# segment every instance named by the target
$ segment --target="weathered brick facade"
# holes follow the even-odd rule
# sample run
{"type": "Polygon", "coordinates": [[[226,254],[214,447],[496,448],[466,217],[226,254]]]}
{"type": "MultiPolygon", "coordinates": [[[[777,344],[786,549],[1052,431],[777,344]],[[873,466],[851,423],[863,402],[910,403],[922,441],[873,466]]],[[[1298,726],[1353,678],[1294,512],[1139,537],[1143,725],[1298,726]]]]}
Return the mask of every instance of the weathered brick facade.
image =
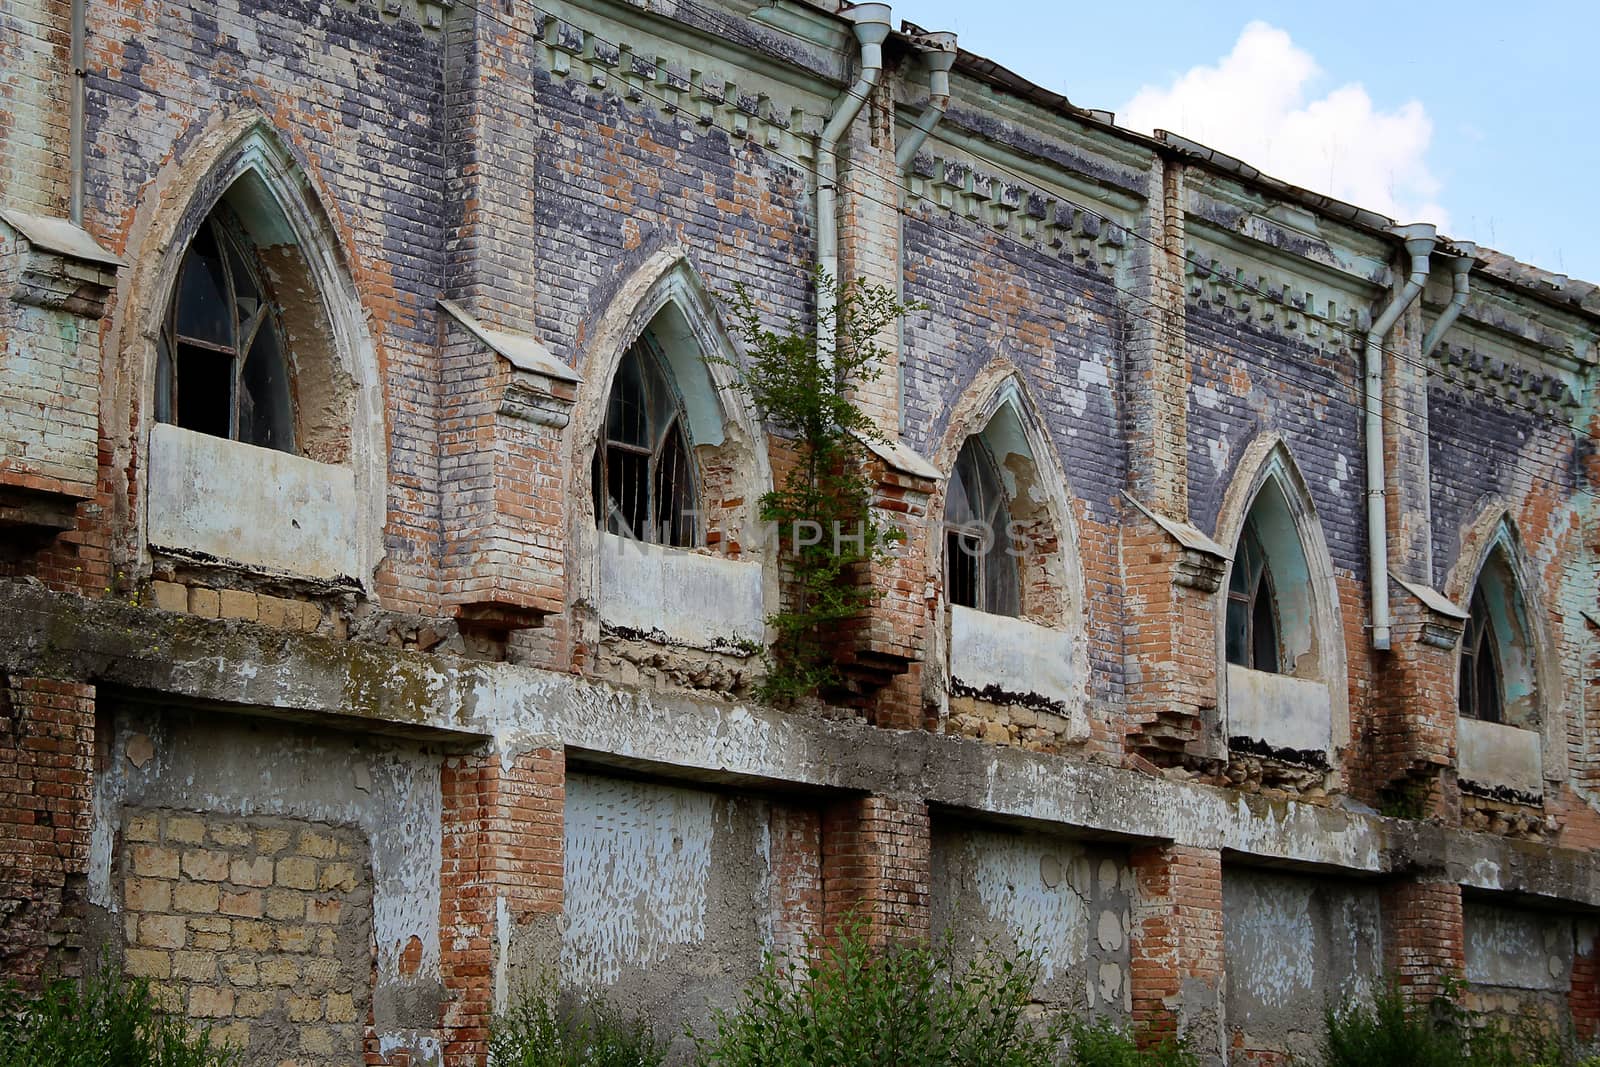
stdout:
{"type": "Polygon", "coordinates": [[[1209,1062],[1281,1062],[1307,1033],[1291,1006],[1362,989],[1379,959],[1419,993],[1463,976],[1490,1010],[1534,1010],[1594,1034],[1600,829],[1599,289],[1438,237],[1424,288],[1382,339],[1383,381],[1367,403],[1368,330],[1405,283],[1408,261],[1392,220],[1287,187],[1175,137],[1135,135],[966,53],[956,58],[948,111],[902,172],[897,153],[929,100],[928,37],[908,26],[886,38],[882,76],[841,140],[836,220],[817,218],[818,139],[862,65],[851,27],[881,13],[822,0],[445,4],[424,0],[107,5],[87,0],[82,85],[69,69],[72,5],[24,0],[1,15],[0,78],[0,828],[0,966],[28,982],[108,956],[246,1048],[250,1061],[482,1064],[493,1014],[540,980],[624,990],[673,1036],[733,994],[770,946],[800,951],[854,913],[882,940],[962,928],[1046,945],[1053,967],[1040,1001],[1188,1034],[1209,1062]],[[744,285],[775,326],[815,323],[814,268],[825,220],[837,224],[839,266],[923,306],[884,338],[885,372],[858,395],[886,436],[869,459],[876,513],[908,533],[898,557],[867,569],[880,597],[834,636],[851,691],[837,706],[757,707],[752,639],[783,600],[779,547],[762,536],[757,500],[794,459],[702,356],[741,357],[719,302],[744,285]],[[186,253],[211,218],[253,250],[284,338],[298,447],[276,453],[173,423],[155,400],[186,253]],[[648,328],[671,375],[701,513],[697,548],[639,546],[596,520],[591,477],[618,366],[648,328]],[[976,435],[993,455],[1022,544],[1015,619],[950,603],[942,522],[958,453],[976,435]],[[1250,537],[1272,562],[1276,664],[1244,663],[1226,638],[1236,560],[1250,537]],[[1459,716],[1461,646],[1480,590],[1494,612],[1504,723],[1459,716]],[[1466,302],[1430,349],[1460,259],[1471,262],[1466,302]],[[1368,414],[1381,421],[1382,493],[1367,493],[1368,414]],[[1389,647],[1375,639],[1375,582],[1389,592],[1389,647]],[[1374,574],[1368,507],[1389,540],[1374,574]],[[1271,964],[1276,985],[1229,978],[1271,964]]]}

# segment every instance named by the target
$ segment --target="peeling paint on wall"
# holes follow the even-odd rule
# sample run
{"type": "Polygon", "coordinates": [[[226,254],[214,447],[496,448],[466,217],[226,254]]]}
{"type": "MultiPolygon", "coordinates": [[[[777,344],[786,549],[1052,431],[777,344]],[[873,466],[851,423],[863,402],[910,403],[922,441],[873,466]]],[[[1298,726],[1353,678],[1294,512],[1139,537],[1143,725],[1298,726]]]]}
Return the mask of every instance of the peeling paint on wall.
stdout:
{"type": "Polygon", "coordinates": [[[1079,1010],[1127,1011],[1128,911],[1126,862],[1112,853],[1069,838],[966,827],[935,827],[933,861],[934,927],[954,935],[961,951],[976,952],[987,940],[1002,950],[1025,946],[1035,953],[1042,967],[1036,995],[1043,1002],[1079,1010]]]}
{"type": "Polygon", "coordinates": [[[1325,1006],[1370,999],[1383,972],[1382,928],[1377,888],[1360,883],[1244,869],[1224,869],[1224,896],[1228,1023],[1245,1048],[1285,1051],[1302,1056],[1314,1055],[1322,1030],[1325,1006]]]}
{"type": "Polygon", "coordinates": [[[711,873],[714,804],[710,793],[574,775],[567,784],[565,868],[566,930],[561,953],[562,982],[578,986],[608,985],[618,980],[625,965],[646,966],[665,960],[673,947],[700,942],[706,937],[707,887],[711,873]]]}
{"type": "Polygon", "coordinates": [[[1574,939],[1573,921],[1567,916],[1470,902],[1464,907],[1465,975],[1469,984],[1565,994],[1568,987],[1572,963],[1574,939]]]}

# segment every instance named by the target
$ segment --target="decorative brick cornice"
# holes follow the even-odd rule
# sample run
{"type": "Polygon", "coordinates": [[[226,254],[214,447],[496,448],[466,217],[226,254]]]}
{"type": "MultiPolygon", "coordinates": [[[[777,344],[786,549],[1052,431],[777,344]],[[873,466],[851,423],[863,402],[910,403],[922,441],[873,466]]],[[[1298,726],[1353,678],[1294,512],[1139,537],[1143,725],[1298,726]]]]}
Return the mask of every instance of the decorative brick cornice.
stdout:
{"type": "Polygon", "coordinates": [[[926,203],[1090,269],[1114,269],[1132,240],[1127,227],[1117,220],[1083,206],[1048,189],[1019,181],[1012,173],[990,173],[983,164],[954,154],[938,155],[926,152],[917,154],[907,172],[907,203],[913,206],[926,203]]]}
{"type": "Polygon", "coordinates": [[[1441,376],[1446,383],[1542,416],[1565,421],[1571,419],[1582,405],[1581,399],[1560,374],[1525,366],[1520,361],[1503,358],[1461,345],[1447,344],[1438,347],[1432,355],[1433,364],[1441,369],[1441,376]]]}
{"type": "Polygon", "coordinates": [[[1340,351],[1350,348],[1352,338],[1362,334],[1370,323],[1370,311],[1363,305],[1350,303],[1349,293],[1335,293],[1346,301],[1343,306],[1327,293],[1320,294],[1310,288],[1307,276],[1284,270],[1268,275],[1257,264],[1230,263],[1212,251],[1191,245],[1184,252],[1188,300],[1252,319],[1263,328],[1279,331],[1320,349],[1340,351]]]}
{"type": "Polygon", "coordinates": [[[732,81],[730,73],[699,69],[687,54],[670,55],[671,45],[642,31],[638,40],[611,41],[587,29],[552,16],[540,15],[535,21],[534,34],[543,42],[547,69],[554,78],[621,95],[626,100],[670,118],[681,118],[707,129],[720,129],[733,137],[761,144],[777,153],[776,162],[811,158],[814,137],[821,132],[826,116],[778,99],[759,89],[744,88],[732,81]]]}

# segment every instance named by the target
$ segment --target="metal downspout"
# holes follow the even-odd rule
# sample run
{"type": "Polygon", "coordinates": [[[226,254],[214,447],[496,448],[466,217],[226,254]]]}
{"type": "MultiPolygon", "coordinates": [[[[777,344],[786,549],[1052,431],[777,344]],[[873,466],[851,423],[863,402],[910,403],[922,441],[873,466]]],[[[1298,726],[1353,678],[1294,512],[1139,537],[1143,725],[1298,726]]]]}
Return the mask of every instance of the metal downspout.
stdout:
{"type": "Polygon", "coordinates": [[[1393,228],[1392,233],[1403,239],[1411,261],[1410,274],[1404,286],[1372,324],[1367,336],[1365,371],[1365,417],[1369,567],[1372,602],[1372,640],[1374,649],[1387,650],[1391,647],[1391,622],[1388,591],[1389,582],[1383,400],[1384,354],[1382,344],[1395,323],[1420,294],[1428,278],[1430,257],[1437,240],[1435,227],[1428,223],[1393,228]]]}
{"type": "Polygon", "coordinates": [[[928,69],[929,85],[929,99],[922,112],[913,124],[913,131],[899,147],[896,156],[897,172],[902,179],[927,137],[940,121],[949,105],[950,95],[950,73],[957,56],[957,36],[953,33],[939,32],[922,35],[923,57],[928,69]]]}
{"type": "MultiPolygon", "coordinates": [[[[929,100],[914,123],[911,134],[896,150],[896,177],[899,184],[898,202],[901,213],[898,262],[901,266],[896,279],[896,296],[904,301],[905,247],[904,219],[909,195],[909,167],[928,136],[941,120],[948,106],[950,97],[950,72],[957,56],[957,36],[948,32],[934,32],[921,35],[918,41],[928,68],[929,86],[929,100]]],[[[905,431],[906,409],[905,374],[899,374],[898,429],[902,436],[905,431]]],[[[902,360],[904,356],[905,319],[901,317],[897,324],[902,360]]]]}
{"type": "Polygon", "coordinates": [[[75,225],[82,226],[84,201],[85,80],[86,0],[71,0],[70,14],[69,89],[69,192],[68,219],[75,225]]]}
{"type": "Polygon", "coordinates": [[[1451,242],[1456,253],[1451,260],[1451,268],[1453,272],[1453,292],[1451,300],[1427,334],[1423,342],[1422,353],[1424,357],[1431,355],[1449,328],[1465,308],[1470,291],[1470,275],[1476,252],[1476,245],[1470,242],[1451,242]]]}
{"type": "MultiPolygon", "coordinates": [[[[817,252],[818,268],[824,278],[838,284],[837,152],[839,142],[856,118],[882,74],[882,43],[890,33],[890,5],[883,3],[862,3],[840,12],[854,22],[854,32],[860,46],[861,73],[856,81],[835,102],[832,115],[819,138],[817,153],[817,252]]],[[[818,348],[820,358],[831,366],[837,325],[833,321],[833,296],[827,284],[818,284],[818,348]]]]}

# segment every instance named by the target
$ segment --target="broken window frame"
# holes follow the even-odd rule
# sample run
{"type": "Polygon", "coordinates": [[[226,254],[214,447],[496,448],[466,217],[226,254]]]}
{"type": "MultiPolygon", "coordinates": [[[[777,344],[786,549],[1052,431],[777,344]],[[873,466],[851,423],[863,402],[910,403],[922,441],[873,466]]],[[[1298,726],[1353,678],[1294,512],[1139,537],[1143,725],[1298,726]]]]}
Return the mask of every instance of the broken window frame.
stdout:
{"type": "Polygon", "coordinates": [[[592,489],[597,527],[619,536],[670,547],[689,548],[699,546],[697,473],[686,411],[657,338],[648,328],[625,352],[615,371],[592,467],[592,489]],[[618,390],[629,388],[637,380],[640,395],[632,402],[643,432],[628,436],[617,422],[620,405],[629,401],[618,390]],[[610,492],[614,478],[629,477],[621,501],[610,492]],[[663,517],[662,500],[673,500],[663,517]],[[630,478],[623,465],[636,468],[630,478]],[[626,496],[629,489],[635,494],[631,500],[626,496]]]}
{"type": "Polygon", "coordinates": [[[980,435],[973,435],[963,444],[947,486],[944,523],[945,539],[944,582],[946,603],[1013,618],[1021,615],[1020,565],[1011,540],[1011,510],[998,463],[980,435]]]}
{"type": "Polygon", "coordinates": [[[1283,673],[1281,629],[1270,562],[1252,516],[1247,520],[1234,557],[1227,596],[1227,616],[1224,623],[1226,659],[1230,664],[1268,673],[1283,673]],[[1237,618],[1243,626],[1234,625],[1237,618]]]}
{"type": "Polygon", "coordinates": [[[256,446],[296,454],[294,404],[280,315],[250,241],[225,205],[219,205],[207,217],[185,250],[158,337],[155,391],[155,421],[256,446]],[[179,322],[190,324],[208,317],[226,336],[205,337],[180,331],[179,322]],[[203,389],[199,373],[186,373],[189,357],[226,384],[203,389]],[[203,283],[212,293],[197,295],[189,290],[190,271],[207,270],[203,283]],[[246,378],[266,365],[266,392],[257,397],[246,378]],[[221,321],[199,302],[219,298],[225,307],[221,321]],[[226,367],[207,366],[208,360],[226,361],[226,367]],[[225,402],[225,419],[214,409],[225,402]],[[185,399],[185,379],[192,395],[185,399]],[[203,255],[207,245],[215,256],[203,255]]]}
{"type": "Polygon", "coordinates": [[[1501,654],[1492,616],[1482,587],[1474,590],[1462,636],[1458,669],[1458,712],[1461,717],[1492,723],[1505,723],[1504,673],[1501,664],[1501,654]]]}

